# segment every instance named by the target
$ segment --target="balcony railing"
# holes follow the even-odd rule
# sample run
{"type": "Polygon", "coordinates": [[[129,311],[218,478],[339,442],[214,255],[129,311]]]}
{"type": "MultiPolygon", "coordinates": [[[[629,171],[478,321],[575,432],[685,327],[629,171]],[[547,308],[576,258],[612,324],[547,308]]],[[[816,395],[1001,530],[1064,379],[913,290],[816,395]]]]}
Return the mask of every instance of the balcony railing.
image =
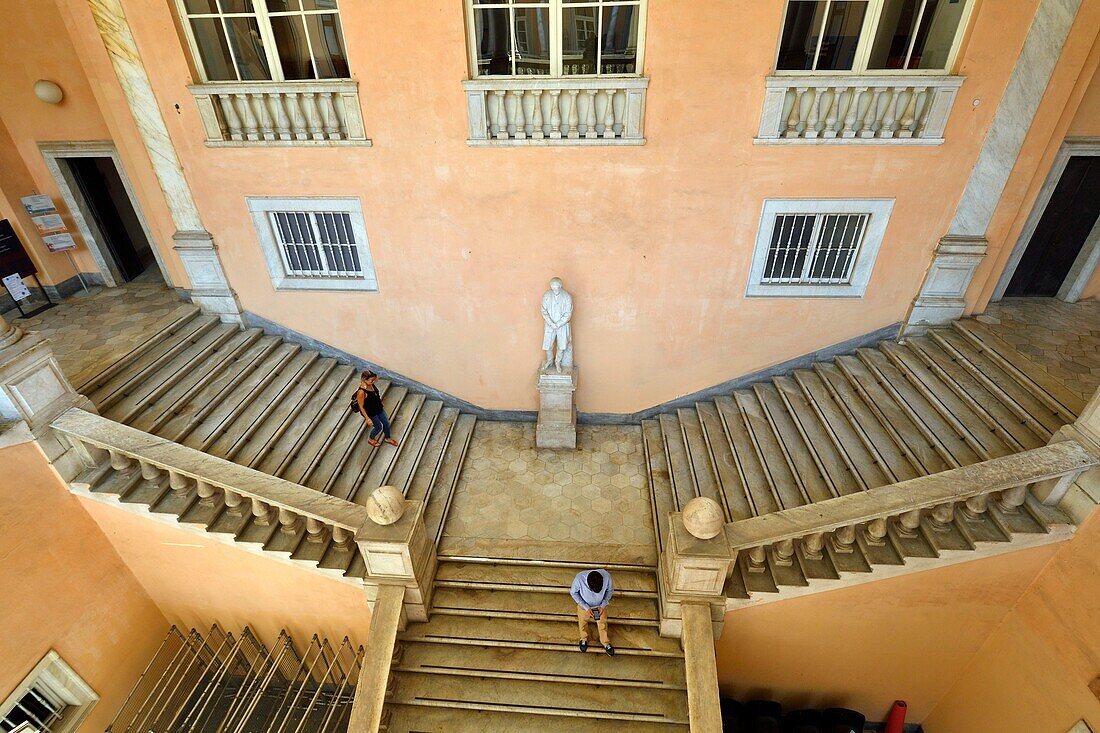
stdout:
{"type": "Polygon", "coordinates": [[[757,143],[772,144],[911,144],[934,145],[942,143],[946,124],[963,77],[951,76],[815,76],[771,76],[766,81],[766,93],[757,143]]]}
{"type": "Polygon", "coordinates": [[[370,145],[365,132],[358,96],[357,82],[352,80],[261,82],[218,82],[188,86],[196,100],[203,123],[208,146],[295,146],[370,145]]]}
{"type": "Polygon", "coordinates": [[[567,78],[532,76],[516,78],[482,78],[463,82],[467,97],[470,146],[566,145],[640,145],[645,143],[643,128],[645,101],[648,79],[631,77],[593,78],[567,78]]]}

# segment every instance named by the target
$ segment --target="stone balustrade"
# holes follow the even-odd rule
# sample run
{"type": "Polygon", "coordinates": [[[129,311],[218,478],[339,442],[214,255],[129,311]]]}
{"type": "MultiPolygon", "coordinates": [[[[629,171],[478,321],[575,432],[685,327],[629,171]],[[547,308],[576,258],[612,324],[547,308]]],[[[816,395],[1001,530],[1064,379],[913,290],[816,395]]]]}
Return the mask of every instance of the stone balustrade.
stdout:
{"type": "Polygon", "coordinates": [[[173,493],[185,496],[197,496],[200,502],[210,505],[223,505],[232,512],[252,514],[258,524],[278,524],[282,531],[294,534],[304,528],[308,541],[321,542],[330,539],[343,547],[351,547],[362,528],[370,523],[366,508],[151,435],[83,410],[72,408],[51,423],[51,427],[66,438],[81,455],[86,467],[93,468],[109,460],[113,470],[120,472],[141,472],[143,478],[152,481],[165,480],[173,493]]]}
{"type": "Polygon", "coordinates": [[[760,127],[755,142],[767,144],[942,144],[945,126],[964,77],[952,76],[868,76],[823,75],[819,76],[772,76],[766,79],[766,91],[760,127]]]}
{"type": "Polygon", "coordinates": [[[584,78],[530,76],[517,78],[481,78],[463,82],[467,97],[470,146],[559,145],[644,145],[644,108],[648,79],[632,77],[584,78]]]}
{"type": "Polygon", "coordinates": [[[195,97],[203,124],[208,146],[234,146],[371,145],[366,135],[358,97],[358,83],[352,79],[284,82],[215,82],[188,86],[195,97]]]}

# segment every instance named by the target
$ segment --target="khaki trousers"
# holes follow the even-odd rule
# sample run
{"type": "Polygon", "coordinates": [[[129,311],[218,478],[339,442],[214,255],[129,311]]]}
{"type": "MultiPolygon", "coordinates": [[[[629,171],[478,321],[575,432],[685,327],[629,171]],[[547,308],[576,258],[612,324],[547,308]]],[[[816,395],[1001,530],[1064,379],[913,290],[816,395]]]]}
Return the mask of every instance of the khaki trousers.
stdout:
{"type": "MultiPolygon", "coordinates": [[[[584,640],[588,640],[588,623],[592,618],[592,612],[578,605],[578,610],[577,614],[580,639],[584,640]]],[[[600,617],[596,622],[599,637],[601,644],[605,645],[609,644],[608,630],[607,609],[605,608],[600,611],[600,617]]]]}

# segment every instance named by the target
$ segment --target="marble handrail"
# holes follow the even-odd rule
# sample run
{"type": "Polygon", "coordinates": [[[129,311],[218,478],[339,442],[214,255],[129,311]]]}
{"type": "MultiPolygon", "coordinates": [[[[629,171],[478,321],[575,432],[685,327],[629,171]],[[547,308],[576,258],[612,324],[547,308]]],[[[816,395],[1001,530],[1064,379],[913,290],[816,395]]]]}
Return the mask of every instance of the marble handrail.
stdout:
{"type": "Polygon", "coordinates": [[[370,145],[366,135],[358,95],[358,83],[353,80],[316,80],[312,81],[212,82],[188,86],[196,100],[205,131],[207,146],[215,146],[370,145]]]}
{"type": "MultiPolygon", "coordinates": [[[[952,522],[957,505],[964,514],[975,517],[986,513],[990,500],[1002,511],[1013,512],[1026,503],[1032,487],[1052,480],[1069,485],[1082,473],[1100,464],[1100,459],[1075,440],[1067,440],[1024,452],[831,499],[731,523],[725,526],[725,538],[732,553],[748,551],[750,565],[763,563],[767,548],[773,547],[780,556],[793,556],[793,541],[798,540],[809,554],[819,554],[826,538],[841,548],[851,546],[860,527],[873,542],[885,538],[888,520],[896,519],[901,532],[915,532],[925,511],[934,525],[952,522]]],[[[1052,492],[1046,499],[1049,504],[1060,492],[1052,492]]]]}
{"type": "Polygon", "coordinates": [[[84,462],[90,468],[100,465],[108,458],[116,471],[140,470],[145,479],[157,480],[167,476],[169,486],[177,493],[196,493],[203,502],[221,501],[232,510],[248,499],[253,515],[259,518],[277,520],[286,530],[297,529],[304,522],[307,534],[315,538],[330,533],[336,542],[349,547],[359,530],[371,522],[364,507],[152,435],[78,408],[71,408],[52,422],[51,426],[56,432],[66,436],[72,445],[84,454],[84,462]]]}
{"type": "Polygon", "coordinates": [[[938,75],[857,76],[838,74],[822,75],[774,75],[767,78],[764,104],[756,142],[764,144],[940,144],[963,77],[938,75]]]}
{"type": "Polygon", "coordinates": [[[569,77],[523,76],[506,78],[484,77],[462,82],[467,98],[469,130],[468,144],[472,146],[582,145],[644,145],[644,109],[648,79],[641,77],[569,77]]]}

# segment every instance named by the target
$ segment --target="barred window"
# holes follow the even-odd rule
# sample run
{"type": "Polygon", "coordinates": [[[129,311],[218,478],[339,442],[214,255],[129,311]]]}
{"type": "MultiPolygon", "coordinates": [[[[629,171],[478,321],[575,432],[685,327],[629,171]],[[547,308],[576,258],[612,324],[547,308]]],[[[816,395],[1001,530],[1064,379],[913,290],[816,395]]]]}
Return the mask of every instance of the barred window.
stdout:
{"type": "Polygon", "coordinates": [[[785,214],[776,217],[762,283],[844,284],[849,281],[869,216],[865,214],[785,214]]]}
{"type": "Polygon", "coordinates": [[[755,247],[747,296],[808,297],[860,297],[865,290],[892,211],[893,201],[882,199],[856,199],[792,200],[770,199],[765,201],[755,247]]]}
{"type": "Polygon", "coordinates": [[[76,730],[98,700],[98,696],[56,652],[51,650],[16,688],[8,698],[0,703],[0,733],[70,733],[76,730]]]}
{"type": "Polygon", "coordinates": [[[324,199],[302,198],[279,199],[263,198],[248,198],[248,204],[274,285],[278,289],[376,290],[377,286],[368,244],[365,224],[358,199],[338,198],[324,199]]]}

